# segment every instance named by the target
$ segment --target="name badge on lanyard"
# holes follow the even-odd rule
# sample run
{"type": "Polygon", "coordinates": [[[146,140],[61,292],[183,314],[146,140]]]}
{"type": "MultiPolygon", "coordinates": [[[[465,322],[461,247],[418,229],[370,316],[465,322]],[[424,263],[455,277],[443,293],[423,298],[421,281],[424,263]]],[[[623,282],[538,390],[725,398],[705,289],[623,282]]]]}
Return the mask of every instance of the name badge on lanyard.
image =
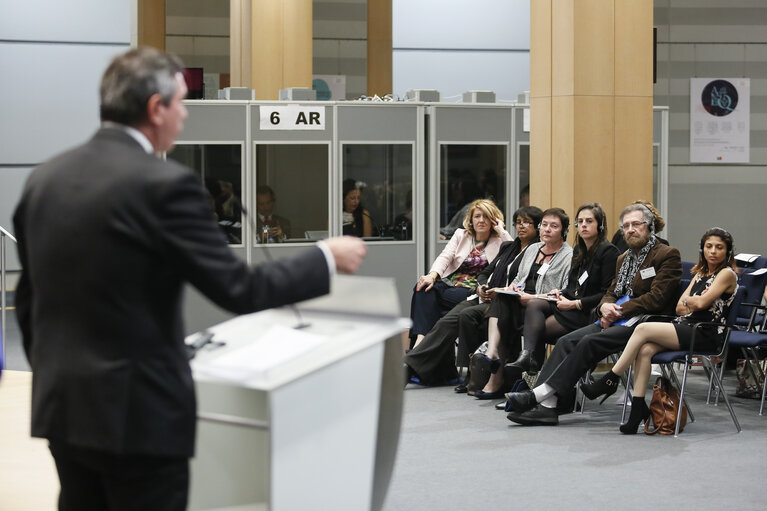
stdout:
{"type": "Polygon", "coordinates": [[[641,278],[644,280],[654,277],[656,274],[654,267],[650,267],[640,271],[641,278]]]}
{"type": "Polygon", "coordinates": [[[589,272],[585,271],[584,272],[580,277],[578,281],[579,285],[583,285],[583,284],[588,278],[588,273],[589,272]]]}
{"type": "Polygon", "coordinates": [[[550,263],[546,263],[542,264],[537,272],[538,275],[543,276],[544,276],[550,267],[550,263]]]}

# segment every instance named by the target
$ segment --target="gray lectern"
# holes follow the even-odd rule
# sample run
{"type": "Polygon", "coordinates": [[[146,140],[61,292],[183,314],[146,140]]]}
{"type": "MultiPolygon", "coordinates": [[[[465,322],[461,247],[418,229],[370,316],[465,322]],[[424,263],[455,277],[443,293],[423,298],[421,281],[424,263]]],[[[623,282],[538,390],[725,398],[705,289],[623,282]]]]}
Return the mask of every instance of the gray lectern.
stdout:
{"type": "Polygon", "coordinates": [[[215,336],[197,355],[192,364],[198,393],[198,424],[196,458],[192,461],[191,510],[245,511],[250,510],[291,511],[309,509],[355,510],[381,510],[391,474],[400,430],[403,384],[400,333],[409,326],[409,321],[398,317],[397,289],[391,279],[337,276],[333,282],[331,295],[299,304],[300,320],[291,308],[275,309],[232,319],[209,329],[215,336]],[[299,329],[292,328],[301,322],[309,325],[299,329]]]}

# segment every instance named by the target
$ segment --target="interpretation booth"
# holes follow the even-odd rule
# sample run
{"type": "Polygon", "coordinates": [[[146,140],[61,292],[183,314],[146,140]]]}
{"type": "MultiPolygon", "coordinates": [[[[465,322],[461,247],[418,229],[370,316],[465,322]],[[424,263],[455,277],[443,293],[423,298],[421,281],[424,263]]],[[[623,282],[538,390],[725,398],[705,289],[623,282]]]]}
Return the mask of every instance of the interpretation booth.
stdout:
{"type": "MultiPolygon", "coordinates": [[[[358,275],[394,277],[402,315],[408,315],[411,291],[418,276],[425,273],[462,221],[466,205],[476,197],[492,197],[504,213],[511,230],[509,217],[527,197],[530,178],[529,107],[526,103],[434,102],[187,100],[189,117],[174,149],[166,155],[195,169],[202,179],[217,220],[234,251],[250,263],[285,256],[326,237],[345,234],[350,215],[344,215],[344,190],[358,189],[370,231],[363,233],[369,251],[358,275]]],[[[654,108],[654,201],[661,212],[667,211],[668,108],[654,108]]],[[[190,288],[186,304],[187,332],[196,332],[232,316],[208,303],[190,288]]]]}

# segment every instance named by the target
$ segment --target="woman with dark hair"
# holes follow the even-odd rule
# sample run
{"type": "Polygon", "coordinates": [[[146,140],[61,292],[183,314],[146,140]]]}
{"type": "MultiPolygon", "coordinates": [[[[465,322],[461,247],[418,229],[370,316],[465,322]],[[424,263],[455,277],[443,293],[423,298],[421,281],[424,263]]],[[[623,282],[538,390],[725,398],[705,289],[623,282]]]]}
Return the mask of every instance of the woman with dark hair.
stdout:
{"type": "MultiPolygon", "coordinates": [[[[604,395],[603,401],[617,390],[620,374],[626,371],[631,364],[634,368],[634,391],[630,416],[627,422],[619,427],[623,434],[636,434],[640,423],[649,417],[650,412],[645,400],[647,385],[651,372],[651,359],[658,352],[669,350],[688,350],[692,339],[692,326],[699,322],[712,322],[724,324],[738,285],[732,235],[724,229],[716,227],[706,231],[701,238],[699,260],[692,270],[694,277],[676,305],[677,318],[670,322],[648,322],[639,324],[628,341],[621,356],[612,369],[597,382],[581,386],[583,393],[590,399],[604,395]]],[[[696,340],[696,349],[715,351],[723,343],[724,327],[702,328],[696,340]]]]}
{"type": "Polygon", "coordinates": [[[368,211],[364,209],[361,203],[361,191],[354,179],[345,179],[343,182],[343,189],[342,193],[343,201],[343,234],[359,237],[371,237],[373,234],[373,229],[371,217],[368,211]]]}
{"type": "Polygon", "coordinates": [[[507,290],[513,292],[513,295],[499,293],[492,301],[488,314],[488,348],[483,362],[490,365],[490,378],[482,390],[473,394],[479,399],[491,399],[502,397],[503,393],[504,376],[497,370],[512,356],[516,357],[519,344],[519,327],[525,307],[533,300],[540,296],[565,287],[567,284],[573,249],[565,242],[569,225],[569,217],[562,208],[550,208],[545,211],[538,229],[541,242],[530,245],[521,257],[518,271],[507,290]]]}
{"type": "Polygon", "coordinates": [[[536,299],[529,302],[525,310],[523,330],[524,347],[517,360],[510,365],[521,371],[537,371],[542,361],[545,344],[552,343],[560,336],[587,325],[591,319],[591,311],[600,301],[615,275],[618,249],[606,239],[607,235],[605,214],[600,204],[595,203],[581,205],[576,214],[576,241],[567,286],[563,291],[555,289],[551,291],[556,301],[536,299]]]}
{"type": "Polygon", "coordinates": [[[504,229],[503,214],[490,199],[479,199],[472,202],[463,221],[464,229],[457,229],[450,241],[442,252],[436,259],[429,272],[418,279],[411,302],[411,318],[413,322],[410,332],[410,337],[415,347],[434,326],[440,318],[441,313],[449,310],[472,294],[477,285],[477,278],[482,269],[497,256],[502,242],[512,240],[511,235],[504,229]]]}

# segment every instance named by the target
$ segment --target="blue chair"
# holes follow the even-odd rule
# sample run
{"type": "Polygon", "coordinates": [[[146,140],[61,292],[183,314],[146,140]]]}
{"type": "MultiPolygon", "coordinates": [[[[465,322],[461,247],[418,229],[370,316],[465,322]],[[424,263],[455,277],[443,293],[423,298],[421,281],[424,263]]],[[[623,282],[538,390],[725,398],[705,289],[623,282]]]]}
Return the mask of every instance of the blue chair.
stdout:
{"type": "MultiPolygon", "coordinates": [[[[758,356],[756,349],[762,347],[767,347],[767,315],[763,315],[757,320],[756,313],[758,309],[763,312],[767,307],[754,303],[747,303],[743,302],[743,307],[752,309],[749,323],[745,331],[733,331],[730,336],[730,346],[740,349],[746,359],[748,368],[758,385],[760,380],[754,371],[755,365],[758,369],[763,382],[764,375],[760,365],[758,363],[758,356]],[[754,364],[748,362],[757,362],[754,364]]],[[[762,394],[759,412],[760,417],[763,415],[767,385],[762,384],[762,394]]]]}
{"type": "MultiPolygon", "coordinates": [[[[760,269],[746,269],[739,276],[739,285],[745,288],[743,300],[743,304],[757,304],[761,303],[762,298],[767,281],[767,271],[760,273],[760,269]]],[[[750,324],[753,309],[746,307],[742,307],[739,312],[735,325],[740,329],[744,329],[750,324]]]]}
{"type": "Polygon", "coordinates": [[[692,273],[691,271],[695,264],[694,262],[682,261],[682,279],[686,279],[689,281],[692,277],[692,273]]]}
{"type": "MultiPolygon", "coordinates": [[[[652,359],[652,364],[660,364],[663,375],[670,379],[680,390],[680,399],[687,410],[689,422],[694,423],[695,419],[685,397],[685,392],[688,370],[691,366],[694,357],[699,357],[703,360],[704,368],[709,376],[709,386],[707,398],[709,404],[713,385],[717,387],[717,394],[722,387],[721,378],[721,371],[717,371],[717,363],[723,364],[731,337],[738,330],[732,330],[743,300],[744,288],[739,286],[734,297],[725,325],[726,332],[722,347],[716,352],[701,351],[695,349],[696,338],[701,329],[708,327],[723,326],[719,323],[702,322],[694,325],[690,348],[686,351],[666,351],[656,354],[652,359]],[[673,362],[683,364],[684,369],[681,383],[677,378],[672,366],[673,362]],[[720,361],[715,363],[713,359],[720,361]]],[[[725,392],[722,392],[724,400],[738,433],[742,429],[734,411],[725,392]]],[[[676,428],[674,437],[678,437],[681,420],[682,407],[680,405],[677,417],[676,428]]],[[[624,403],[624,418],[626,408],[624,403]]]]}

